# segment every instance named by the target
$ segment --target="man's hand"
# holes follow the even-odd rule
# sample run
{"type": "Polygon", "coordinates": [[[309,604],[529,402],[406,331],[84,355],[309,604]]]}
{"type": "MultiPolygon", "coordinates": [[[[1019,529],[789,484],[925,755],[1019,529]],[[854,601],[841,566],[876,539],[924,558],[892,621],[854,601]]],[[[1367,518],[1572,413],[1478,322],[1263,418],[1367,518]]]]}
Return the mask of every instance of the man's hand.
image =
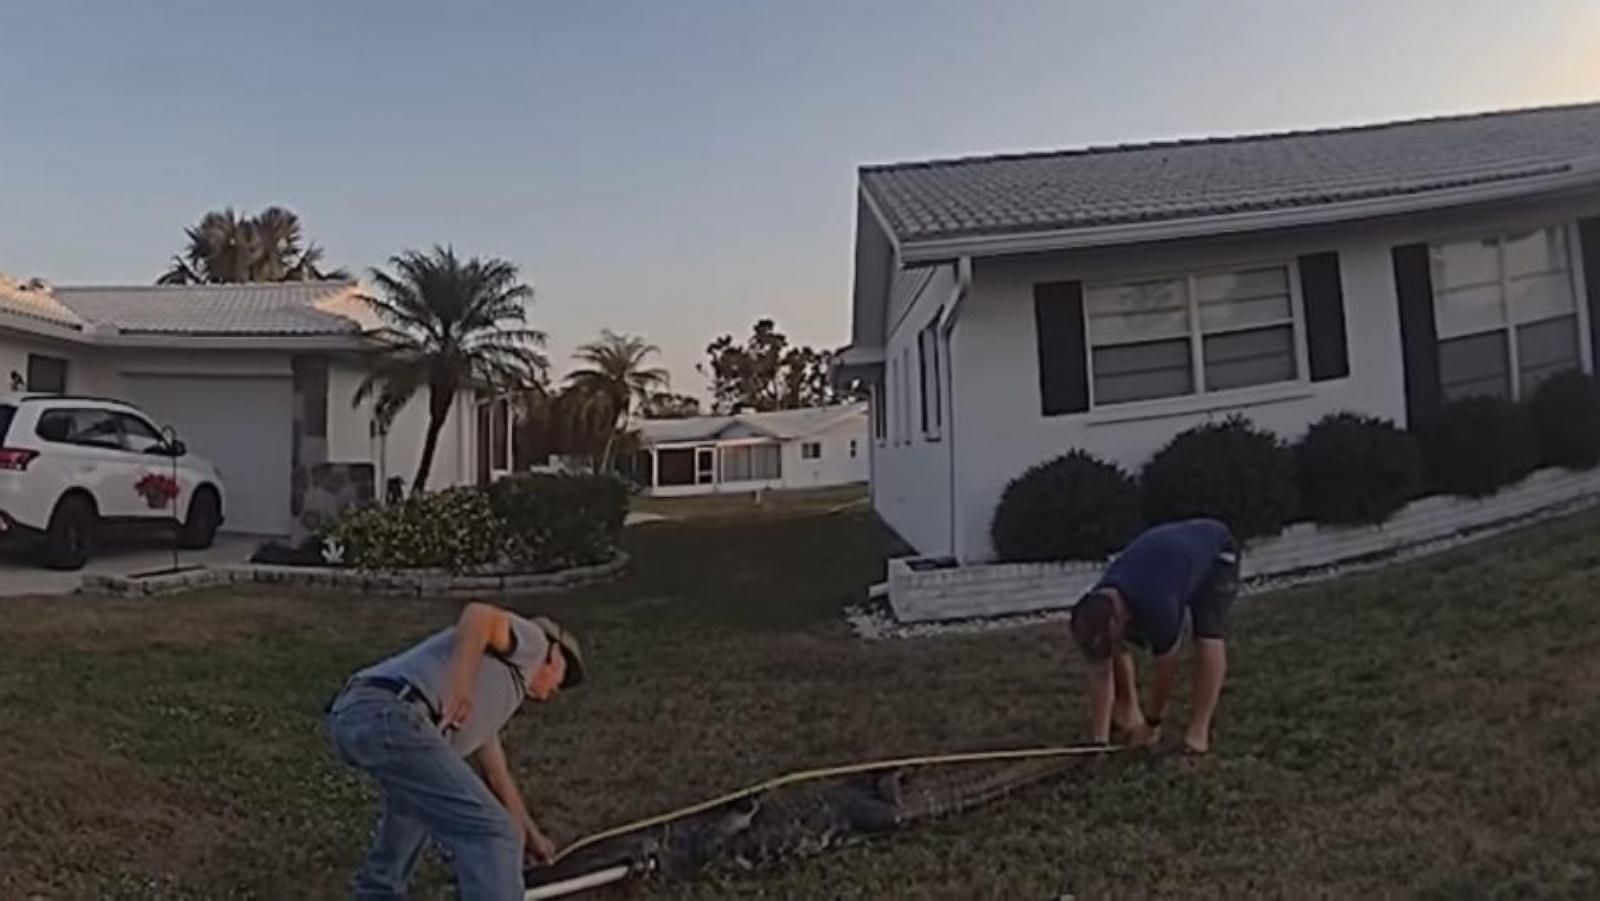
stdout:
{"type": "Polygon", "coordinates": [[[545,835],[530,819],[524,823],[524,847],[525,855],[540,865],[547,865],[554,860],[557,850],[555,843],[545,835]]]}

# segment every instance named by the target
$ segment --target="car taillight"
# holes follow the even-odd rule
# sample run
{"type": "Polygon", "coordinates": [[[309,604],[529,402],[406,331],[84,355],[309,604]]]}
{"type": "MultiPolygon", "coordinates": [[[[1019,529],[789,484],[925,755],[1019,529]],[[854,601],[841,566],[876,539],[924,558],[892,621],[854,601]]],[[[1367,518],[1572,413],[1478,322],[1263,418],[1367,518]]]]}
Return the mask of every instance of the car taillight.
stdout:
{"type": "Polygon", "coordinates": [[[0,448],[0,470],[24,471],[32,460],[38,456],[38,452],[27,449],[0,448]]]}

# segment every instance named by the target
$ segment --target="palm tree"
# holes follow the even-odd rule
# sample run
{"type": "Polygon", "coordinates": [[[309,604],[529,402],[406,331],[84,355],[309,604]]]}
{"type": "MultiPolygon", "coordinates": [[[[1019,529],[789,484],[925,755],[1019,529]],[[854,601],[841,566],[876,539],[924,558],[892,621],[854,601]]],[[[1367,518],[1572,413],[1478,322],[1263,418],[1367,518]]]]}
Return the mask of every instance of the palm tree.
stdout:
{"type": "Polygon", "coordinates": [[[410,399],[425,388],[428,394],[429,424],[412,492],[424,491],[441,430],[457,395],[462,389],[519,390],[541,383],[549,365],[541,350],[547,338],[543,332],[527,328],[525,304],[533,290],[519,280],[517,267],[503,259],[459,259],[451,248],[437,246],[428,254],[410,250],[389,259],[395,275],[374,268],[370,276],[382,296],[362,298],[391,328],[388,345],[378,353],[372,370],[355,392],[355,405],[375,395],[375,416],[385,428],[410,399]]]}
{"type": "Polygon", "coordinates": [[[324,252],[315,243],[303,244],[303,232],[298,216],[289,210],[274,206],[253,217],[241,217],[231,208],[206,213],[195,227],[186,230],[188,246],[183,256],[174,256],[170,267],[158,280],[158,284],[220,284],[225,283],[348,280],[350,275],[342,269],[324,271],[318,268],[324,252]]]}
{"type": "Polygon", "coordinates": [[[600,471],[609,469],[617,442],[627,432],[627,424],[636,405],[642,408],[652,396],[669,386],[669,375],[664,369],[644,366],[646,359],[659,353],[659,348],[639,337],[617,334],[608,329],[602,331],[600,340],[579,347],[574,358],[588,365],[569,374],[568,387],[589,405],[588,414],[609,424],[608,436],[599,461],[600,471]]]}

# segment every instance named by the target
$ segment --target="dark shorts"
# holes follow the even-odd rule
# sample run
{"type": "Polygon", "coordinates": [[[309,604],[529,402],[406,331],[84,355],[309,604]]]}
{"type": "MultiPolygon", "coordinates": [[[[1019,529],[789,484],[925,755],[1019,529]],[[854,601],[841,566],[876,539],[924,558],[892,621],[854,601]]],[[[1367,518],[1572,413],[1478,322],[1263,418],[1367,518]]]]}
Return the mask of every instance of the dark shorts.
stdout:
{"type": "Polygon", "coordinates": [[[1232,562],[1219,560],[1211,577],[1191,605],[1192,631],[1195,638],[1225,639],[1232,606],[1239,589],[1241,556],[1238,550],[1230,550],[1232,562]]]}

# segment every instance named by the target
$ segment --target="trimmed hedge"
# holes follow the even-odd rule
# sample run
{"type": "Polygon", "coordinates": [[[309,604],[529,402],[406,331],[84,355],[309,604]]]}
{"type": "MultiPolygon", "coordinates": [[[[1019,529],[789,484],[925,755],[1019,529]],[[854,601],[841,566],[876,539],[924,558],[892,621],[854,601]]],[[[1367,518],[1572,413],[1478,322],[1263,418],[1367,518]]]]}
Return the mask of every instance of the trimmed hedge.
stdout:
{"type": "Polygon", "coordinates": [[[1422,492],[1425,483],[1422,451],[1415,438],[1384,419],[1347,413],[1330,415],[1315,423],[1295,447],[1303,514],[1321,525],[1377,524],[1387,519],[1422,492]]]}
{"type": "Polygon", "coordinates": [[[621,480],[610,476],[519,474],[498,480],[489,487],[489,504],[504,525],[507,537],[506,552],[511,563],[520,571],[537,572],[603,563],[615,557],[628,509],[628,486],[621,480]]]}
{"type": "Polygon", "coordinates": [[[1298,508],[1298,486],[1293,455],[1274,434],[1259,429],[1242,416],[1233,416],[1222,422],[1203,425],[1179,434],[1147,463],[1141,477],[1143,511],[1147,522],[1158,523],[1200,516],[1219,518],[1242,540],[1278,534],[1298,508]]]}
{"type": "Polygon", "coordinates": [[[1549,377],[1538,386],[1529,404],[1529,414],[1540,443],[1544,463],[1574,469],[1590,469],[1600,463],[1600,381],[1579,371],[1572,370],[1549,377]]]}
{"type": "Polygon", "coordinates": [[[1420,433],[1430,483],[1436,491],[1479,499],[1494,494],[1501,488],[1519,481],[1533,471],[1540,461],[1539,443],[1526,409],[1501,398],[1478,396],[1451,402],[1442,409],[1437,420],[1420,433]]]}
{"type": "Polygon", "coordinates": [[[1120,468],[1077,449],[1068,454],[1030,468],[1007,486],[991,522],[991,539],[1001,560],[1012,562],[1036,562],[1066,560],[1101,560],[1123,547],[1139,528],[1139,497],[1134,480],[1120,468]]]}

